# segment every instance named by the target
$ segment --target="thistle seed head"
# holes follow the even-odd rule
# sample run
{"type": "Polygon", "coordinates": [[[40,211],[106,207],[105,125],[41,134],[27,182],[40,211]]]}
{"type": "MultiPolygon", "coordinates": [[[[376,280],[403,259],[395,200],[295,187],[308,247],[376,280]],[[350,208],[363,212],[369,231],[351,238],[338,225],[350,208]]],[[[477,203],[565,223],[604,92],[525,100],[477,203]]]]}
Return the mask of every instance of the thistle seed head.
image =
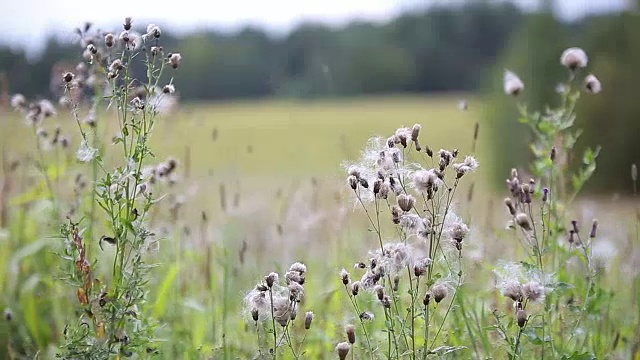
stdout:
{"type": "Polygon", "coordinates": [[[448,289],[445,285],[441,284],[438,284],[433,287],[431,292],[433,297],[436,302],[437,303],[441,302],[448,294],[448,289]]]}
{"type": "Polygon", "coordinates": [[[344,286],[349,284],[351,280],[350,275],[346,270],[347,269],[342,268],[339,275],[344,286]]]}
{"type": "Polygon", "coordinates": [[[268,288],[272,288],[274,284],[277,284],[279,279],[279,275],[277,274],[278,273],[272,272],[265,277],[265,281],[266,283],[268,288]]]}
{"type": "Polygon", "coordinates": [[[586,53],[580,48],[576,47],[572,47],[565,50],[562,54],[560,60],[562,65],[569,69],[573,71],[579,68],[583,68],[587,66],[588,62],[588,58],[586,53]]]}
{"type": "Polygon", "coordinates": [[[115,42],[115,36],[111,33],[107,33],[104,39],[105,45],[107,48],[111,48],[114,46],[115,42]]]}
{"type": "Polygon", "coordinates": [[[524,213],[518,213],[516,216],[516,223],[525,230],[527,231],[531,231],[532,229],[531,223],[529,217],[524,213]]]}
{"type": "Polygon", "coordinates": [[[507,95],[516,96],[520,94],[524,89],[524,84],[520,78],[513,72],[508,70],[505,70],[503,81],[504,91],[507,95]]]}
{"type": "Polygon", "coordinates": [[[180,53],[173,53],[169,55],[169,62],[173,69],[177,69],[180,64],[181,64],[182,58],[180,53]]]}
{"type": "Polygon", "coordinates": [[[590,238],[595,238],[597,234],[598,222],[595,218],[592,223],[591,231],[590,232],[590,238]]]}
{"type": "Polygon", "coordinates": [[[585,78],[584,82],[584,86],[587,93],[593,94],[597,94],[602,90],[602,86],[600,81],[595,75],[591,74],[590,74],[585,78]]]}
{"type": "Polygon", "coordinates": [[[405,212],[409,212],[414,207],[415,203],[415,199],[412,195],[404,194],[400,194],[397,199],[398,206],[405,212]]]}

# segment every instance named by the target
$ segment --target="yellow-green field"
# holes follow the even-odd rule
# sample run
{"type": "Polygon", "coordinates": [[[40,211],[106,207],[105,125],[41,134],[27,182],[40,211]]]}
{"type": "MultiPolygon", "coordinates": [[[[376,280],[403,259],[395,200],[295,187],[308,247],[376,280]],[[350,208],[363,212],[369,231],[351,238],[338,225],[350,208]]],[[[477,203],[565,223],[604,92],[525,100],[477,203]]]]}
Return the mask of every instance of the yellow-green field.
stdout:
{"type": "MultiPolygon", "coordinates": [[[[314,101],[254,101],[211,104],[187,104],[157,122],[151,143],[158,162],[171,156],[179,160],[177,184],[157,186],[158,195],[167,194],[149,214],[148,222],[158,241],[144,255],[160,267],[152,269],[145,302],[138,310],[159,320],[155,341],[161,359],[268,359],[271,323],[254,324],[242,298],[272,270],[283,274],[295,260],[309,266],[301,312],[290,328],[294,350],[281,345],[277,359],[337,359],[336,344],[346,340],[344,326],[357,324],[357,341],[351,348],[350,359],[416,358],[538,358],[553,346],[595,352],[598,356],[637,354],[638,280],[635,265],[638,233],[635,208],[619,202],[585,203],[567,210],[567,218],[577,219],[586,236],[594,216],[599,218],[603,244],[597,292],[583,278],[584,267],[576,248],[565,247],[567,234],[555,234],[549,241],[556,273],[579,284],[554,284],[560,293],[552,303],[530,305],[528,309],[538,325],[537,313],[568,313],[567,327],[583,321],[573,329],[584,344],[567,345],[561,338],[552,340],[533,325],[517,356],[509,356],[512,347],[501,338],[492,312],[503,314],[511,341],[518,334],[513,303],[496,289],[493,271],[504,261],[530,260],[521,244],[520,233],[504,228],[510,218],[502,200],[508,193],[489,193],[486,178],[494,158],[481,122],[478,149],[479,171],[464,177],[450,208],[472,228],[456,265],[448,252],[437,266],[442,272],[433,278],[464,275],[454,293],[437,305],[431,304],[431,333],[424,333],[426,320],[416,314],[414,324],[394,325],[395,331],[419,328],[421,333],[404,337],[406,354],[388,352],[389,321],[404,322],[405,309],[396,309],[391,319],[372,293],[359,294],[360,307],[375,313],[376,319],[361,326],[338,274],[342,266],[352,273],[354,281],[364,273],[352,264],[369,260],[368,251],[379,248],[378,241],[407,241],[407,235],[391,222],[391,207],[397,199],[368,203],[367,213],[359,207],[345,181],[344,161],[355,161],[371,136],[389,137],[398,127],[423,124],[420,140],[435,150],[459,148],[461,156],[471,153],[475,123],[481,120],[481,103],[472,97],[468,112],[457,109],[463,95],[436,97],[379,97],[314,101]],[[421,346],[430,339],[432,351],[436,345],[458,347],[453,354],[439,356],[411,348],[410,340],[421,346]],[[312,329],[304,330],[304,311],[316,312],[312,329]],[[370,347],[363,342],[365,328],[377,345],[370,347]],[[369,220],[379,214],[383,225],[369,220]]],[[[63,271],[61,259],[52,253],[63,247],[57,231],[65,219],[49,220],[42,177],[31,164],[37,157],[34,135],[16,113],[2,114],[2,147],[5,158],[22,161],[15,173],[5,168],[0,199],[2,209],[8,209],[8,224],[0,235],[0,309],[11,309],[12,319],[0,323],[0,354],[7,350],[8,358],[52,358],[63,341],[64,328],[79,315],[77,290],[55,279],[63,271]]],[[[74,199],[75,173],[80,172],[90,178],[91,166],[74,161],[80,138],[71,112],[60,109],[57,117],[45,121],[50,133],[58,123],[73,142],[68,153],[57,150],[45,152],[44,159],[66,171],[60,177],[51,174],[61,207],[67,211],[74,199]]],[[[98,247],[99,231],[109,235],[109,219],[99,218],[96,234],[85,238],[92,268],[109,283],[114,246],[98,247]]],[[[109,143],[119,124],[111,113],[100,115],[98,129],[105,134],[106,156],[115,164],[122,164],[121,147],[109,143]]],[[[412,288],[403,278],[396,300],[405,306],[412,288]]],[[[91,191],[85,189],[80,197],[86,213],[90,207],[91,191]]],[[[547,330],[557,336],[572,331],[558,326],[547,330]]],[[[418,286],[420,304],[426,290],[418,286]]],[[[580,353],[571,359],[592,359],[580,353]]]]}

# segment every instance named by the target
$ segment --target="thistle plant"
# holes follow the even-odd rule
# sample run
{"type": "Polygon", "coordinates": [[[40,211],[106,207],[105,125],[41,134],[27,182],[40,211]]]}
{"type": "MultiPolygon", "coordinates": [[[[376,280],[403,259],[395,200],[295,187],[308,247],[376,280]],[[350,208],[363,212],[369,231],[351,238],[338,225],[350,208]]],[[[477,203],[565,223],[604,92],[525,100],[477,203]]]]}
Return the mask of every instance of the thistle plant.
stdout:
{"type": "MultiPolygon", "coordinates": [[[[442,149],[436,153],[428,146],[423,146],[420,141],[421,126],[417,124],[410,128],[400,128],[390,138],[371,138],[359,162],[345,165],[348,173],[347,184],[353,194],[356,206],[361,207],[369,223],[369,230],[373,234],[372,249],[364,260],[356,263],[355,270],[360,273],[354,282],[346,268],[340,272],[340,278],[365,340],[351,344],[351,352],[363,358],[418,359],[430,355],[454,352],[463,348],[446,345],[441,336],[458,291],[464,280],[462,254],[470,229],[456,214],[455,196],[461,181],[478,167],[478,161],[471,155],[459,160],[459,151],[442,149]],[[385,341],[367,324],[376,321],[384,322],[385,341]],[[378,304],[368,309],[371,296],[378,304]],[[383,227],[383,222],[391,226],[383,227]],[[379,318],[375,313],[383,313],[379,318]]],[[[346,348],[341,342],[337,349],[339,355],[344,353],[346,348]]]]}
{"type": "MultiPolygon", "coordinates": [[[[148,170],[149,160],[154,156],[149,146],[149,141],[155,127],[161,101],[173,92],[172,79],[162,88],[159,83],[167,70],[178,68],[181,59],[179,54],[165,54],[159,45],[161,34],[160,28],[149,24],[146,34],[140,35],[132,31],[132,18],[127,18],[119,35],[91,31],[91,25],[77,31],[81,38],[84,60],[76,69],[78,73],[64,73],[61,78],[67,104],[79,130],[81,141],[77,153],[77,160],[92,167],[91,201],[67,216],[68,220],[60,229],[64,244],[61,257],[64,262],[62,280],[75,289],[77,318],[69,321],[65,328],[59,356],[65,358],[107,358],[114,355],[128,357],[134,354],[148,356],[157,352],[154,335],[155,321],[144,313],[149,294],[150,271],[155,266],[147,262],[147,248],[156,241],[155,234],[147,228],[147,215],[160,199],[154,194],[159,185],[157,174],[148,170]],[[107,109],[112,110],[118,122],[120,131],[108,147],[101,143],[101,135],[96,131],[100,107],[106,102],[107,109]],[[75,93],[86,91],[89,87],[95,95],[90,101],[90,109],[85,119],[81,118],[81,103],[75,93]],[[136,61],[142,61],[146,69],[146,76],[136,77],[132,69],[136,61]],[[99,258],[106,261],[109,273],[103,273],[97,263],[99,258]],[[118,147],[120,160],[111,165],[111,156],[117,158],[118,147]],[[97,252],[96,243],[105,254],[97,252]]],[[[175,167],[175,163],[162,163],[157,168],[169,174],[175,167]]]]}
{"type": "Polygon", "coordinates": [[[286,351],[281,348],[286,347],[295,359],[299,359],[302,355],[307,334],[311,327],[315,314],[311,311],[307,311],[301,320],[302,324],[296,327],[295,322],[298,316],[305,294],[304,284],[307,276],[307,266],[299,262],[291,264],[289,269],[284,275],[284,284],[280,285],[280,275],[274,271],[270,273],[253,289],[247,293],[244,299],[244,309],[254,326],[258,345],[258,351],[257,358],[270,358],[277,359],[279,354],[286,351]]]}
{"type": "MultiPolygon", "coordinates": [[[[587,237],[579,228],[577,221],[567,219],[567,209],[595,170],[599,148],[586,150],[576,172],[572,174],[575,144],[582,131],[573,129],[576,119],[575,107],[581,93],[597,94],[602,89],[599,80],[592,74],[586,75],[582,80],[582,89],[575,90],[575,85],[588,62],[587,54],[580,48],[568,48],[562,55],[560,61],[569,71],[568,80],[558,86],[560,104],[543,112],[529,112],[526,106],[520,104],[521,122],[528,125],[533,136],[531,147],[533,158],[530,169],[531,179],[522,178],[515,168],[507,180],[509,195],[504,202],[511,220],[509,226],[520,240],[527,257],[518,263],[508,262],[496,268],[497,286],[502,295],[513,301],[513,310],[508,321],[498,310],[494,311],[495,322],[493,327],[507,344],[509,358],[556,358],[577,355],[588,341],[590,334],[581,334],[580,327],[585,318],[596,318],[600,315],[594,301],[602,301],[604,291],[596,287],[597,270],[593,262],[592,243],[597,235],[597,220],[593,222],[587,237]],[[563,265],[575,258],[582,264],[583,273],[571,272],[563,265]],[[523,337],[527,339],[532,346],[524,346],[523,337]],[[572,298],[567,305],[565,297],[572,298]]],[[[504,81],[505,92],[515,97],[524,90],[524,83],[514,73],[506,71],[504,81]]],[[[583,354],[589,357],[594,351],[583,354]]]]}

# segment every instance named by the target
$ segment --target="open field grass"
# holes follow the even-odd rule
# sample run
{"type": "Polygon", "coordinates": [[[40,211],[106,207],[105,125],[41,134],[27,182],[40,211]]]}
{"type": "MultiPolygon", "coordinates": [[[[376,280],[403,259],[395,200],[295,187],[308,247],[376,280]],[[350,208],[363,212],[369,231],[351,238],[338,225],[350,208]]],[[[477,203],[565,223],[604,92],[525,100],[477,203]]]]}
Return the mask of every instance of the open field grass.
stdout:
{"type": "MultiPolygon", "coordinates": [[[[408,241],[408,236],[392,223],[386,202],[367,203],[368,214],[357,204],[345,181],[344,161],[356,161],[370,136],[390,136],[399,127],[422,123],[421,141],[435,150],[459,148],[461,156],[471,152],[475,122],[480,120],[480,102],[471,99],[467,113],[457,109],[458,96],[370,98],[329,101],[272,101],[190,105],[158,122],[151,146],[159,161],[172,156],[179,161],[176,185],[160,184],[156,191],[167,195],[149,215],[148,222],[158,241],[145,252],[150,262],[159,264],[151,272],[145,303],[136,310],[159,321],[155,336],[159,359],[232,359],[269,358],[271,321],[255,324],[243,297],[271,271],[279,272],[282,279],[290,264],[298,260],[308,267],[300,313],[288,328],[293,347],[279,346],[277,359],[337,359],[336,344],[347,339],[344,328],[348,324],[356,325],[357,340],[349,353],[349,359],[421,358],[424,341],[430,344],[429,358],[541,358],[540,343],[549,355],[553,347],[579,349],[571,359],[611,358],[638,359],[639,316],[637,263],[639,258],[636,202],[583,200],[567,211],[567,218],[577,219],[585,237],[594,218],[600,219],[598,258],[598,286],[586,285],[582,258],[566,245],[567,233],[554,234],[547,239],[554,253],[548,255],[558,277],[576,280],[576,284],[555,285],[560,295],[551,302],[530,305],[531,323],[539,324],[536,312],[569,314],[566,322],[557,322],[554,328],[534,327],[524,335],[520,353],[514,353],[495,323],[494,310],[503,315],[509,341],[518,337],[513,301],[496,290],[494,272],[505,261],[530,261],[521,243],[521,234],[504,227],[510,217],[501,200],[509,194],[490,194],[483,174],[493,162],[481,122],[478,157],[480,170],[464,177],[450,208],[471,227],[458,263],[444,259],[437,263],[442,279],[464,273],[464,281],[438,305],[431,304],[430,332],[424,333],[426,321],[422,315],[412,316],[419,334],[389,334],[389,322],[397,332],[409,328],[398,324],[410,318],[407,309],[384,310],[374,293],[361,292],[358,308],[375,313],[375,320],[361,324],[338,274],[344,266],[357,281],[365,272],[352,264],[371,260],[368,251],[379,248],[378,241],[408,241]],[[386,350],[389,337],[406,342],[404,355],[386,350]],[[304,330],[305,311],[315,312],[312,328],[304,330]],[[383,224],[370,223],[366,215],[379,213],[383,224]],[[364,342],[365,330],[376,345],[369,347],[364,342]],[[469,197],[469,185],[474,183],[474,195],[469,197]],[[418,344],[418,350],[411,350],[410,341],[418,344]]],[[[36,158],[34,137],[16,114],[3,115],[2,140],[5,157],[22,161],[14,173],[4,168],[2,205],[7,217],[0,238],[0,308],[11,309],[11,320],[0,323],[0,354],[6,350],[9,358],[52,358],[78,308],[77,290],[54,279],[64,270],[62,260],[52,253],[63,247],[57,231],[63,220],[50,218],[51,204],[45,199],[43,181],[23,154],[36,158]]],[[[72,139],[71,162],[58,149],[44,154],[62,173],[51,173],[65,210],[77,199],[73,192],[76,172],[90,173],[89,165],[73,162],[79,141],[73,118],[62,111],[45,126],[51,131],[57,122],[72,139]]],[[[113,282],[108,271],[115,249],[111,246],[99,247],[98,238],[109,229],[104,218],[93,234],[85,239],[91,264],[113,282]]],[[[396,295],[406,304],[415,288],[421,303],[425,289],[402,280],[396,295]]],[[[99,124],[105,144],[118,129],[116,118],[102,115],[99,124]]],[[[107,155],[116,164],[121,149],[107,144],[107,155]]],[[[407,158],[431,164],[425,157],[406,153],[407,158]]],[[[82,206],[90,207],[87,189],[83,189],[82,206]]]]}

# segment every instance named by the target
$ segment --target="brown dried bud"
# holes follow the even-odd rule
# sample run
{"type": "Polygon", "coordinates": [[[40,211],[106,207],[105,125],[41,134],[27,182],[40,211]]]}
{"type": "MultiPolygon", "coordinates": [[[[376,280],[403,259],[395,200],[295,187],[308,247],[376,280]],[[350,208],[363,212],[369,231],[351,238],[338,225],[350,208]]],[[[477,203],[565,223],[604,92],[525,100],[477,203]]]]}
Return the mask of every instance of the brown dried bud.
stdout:
{"type": "Polygon", "coordinates": [[[336,349],[338,353],[339,357],[340,360],[345,360],[349,352],[350,348],[351,347],[349,343],[345,342],[342,342],[337,345],[336,349]]]}
{"type": "Polygon", "coordinates": [[[433,297],[436,302],[437,303],[441,302],[448,295],[448,291],[447,287],[441,284],[433,287],[432,290],[433,297]]]}
{"type": "Polygon", "coordinates": [[[374,183],[373,189],[373,193],[377,195],[379,193],[382,186],[383,181],[379,179],[377,179],[374,183]]]}
{"type": "Polygon", "coordinates": [[[397,199],[398,206],[399,206],[402,211],[409,212],[414,207],[415,203],[415,199],[413,196],[405,194],[400,194],[397,199]]]}
{"type": "Polygon", "coordinates": [[[356,341],[355,326],[350,324],[345,327],[345,331],[347,335],[348,342],[351,344],[355,344],[356,341]]]}
{"type": "Polygon", "coordinates": [[[552,147],[550,155],[550,159],[553,163],[555,160],[557,155],[557,151],[555,147],[552,147]]]}
{"type": "Polygon", "coordinates": [[[381,304],[382,304],[384,308],[389,309],[391,306],[391,302],[389,296],[383,296],[385,297],[381,300],[381,304]]]}
{"type": "Polygon", "coordinates": [[[418,141],[419,133],[420,135],[421,125],[419,124],[415,124],[412,128],[411,137],[412,141],[416,142],[418,141]]]}
{"type": "Polygon", "coordinates": [[[111,33],[109,33],[105,35],[105,46],[108,48],[110,48],[114,46],[115,42],[115,36],[111,33]]]}
{"type": "Polygon", "coordinates": [[[576,234],[579,233],[579,230],[577,226],[577,222],[576,220],[572,220],[571,223],[573,229],[576,234]]]}
{"type": "Polygon", "coordinates": [[[598,221],[595,219],[594,218],[592,225],[592,227],[590,233],[590,238],[595,238],[597,234],[598,221]]]}
{"type": "Polygon", "coordinates": [[[356,190],[358,185],[358,181],[356,177],[352,175],[350,175],[347,180],[348,183],[352,190],[356,190]]]}
{"type": "Polygon", "coordinates": [[[428,291],[425,295],[425,296],[423,300],[423,304],[424,306],[428,306],[430,302],[431,298],[431,295],[428,291]]]}
{"type": "Polygon", "coordinates": [[[526,312],[522,309],[519,309],[516,314],[516,316],[517,322],[519,327],[522,328],[524,327],[527,321],[527,316],[526,312]]]}
{"type": "Polygon", "coordinates": [[[543,188],[543,192],[542,199],[543,202],[547,202],[548,200],[549,193],[549,189],[547,188],[543,188]]]}
{"type": "Polygon", "coordinates": [[[360,284],[360,282],[358,281],[352,282],[351,289],[353,296],[357,296],[359,292],[360,284]]]}
{"type": "Polygon", "coordinates": [[[70,72],[66,72],[63,76],[63,81],[66,83],[70,83],[74,78],[74,74],[70,72]]]}
{"type": "Polygon", "coordinates": [[[381,285],[376,285],[374,288],[374,290],[377,296],[378,300],[382,301],[385,295],[384,292],[384,287],[381,285]]]}
{"type": "Polygon", "coordinates": [[[360,178],[359,181],[360,184],[363,188],[368,189],[369,187],[367,180],[363,179],[365,178],[360,178]]]}
{"type": "Polygon", "coordinates": [[[398,205],[393,205],[391,209],[392,219],[394,224],[399,224],[400,222],[400,217],[402,210],[398,205]]]}
{"type": "Polygon", "coordinates": [[[276,283],[277,283],[279,278],[278,274],[274,272],[272,272],[264,278],[268,288],[272,288],[275,282],[276,283]]]}
{"type": "Polygon", "coordinates": [[[432,158],[433,156],[433,151],[427,144],[426,148],[426,152],[428,156],[432,158]]]}
{"type": "Polygon", "coordinates": [[[340,272],[340,277],[343,284],[344,285],[348,285],[350,282],[350,274],[343,268],[340,272]]]}
{"type": "Polygon", "coordinates": [[[252,317],[253,321],[257,322],[259,318],[259,313],[257,309],[252,309],[251,312],[252,317]]]}
{"type": "Polygon", "coordinates": [[[123,25],[124,29],[124,30],[129,31],[131,29],[132,25],[132,18],[130,17],[126,17],[123,25]]]}
{"type": "Polygon", "coordinates": [[[518,213],[516,216],[516,223],[525,230],[529,231],[533,230],[528,216],[524,213],[518,213]]]}
{"type": "Polygon", "coordinates": [[[268,290],[268,287],[266,285],[262,284],[259,284],[256,286],[256,290],[261,291],[263,292],[268,290]]]}
{"type": "Polygon", "coordinates": [[[516,210],[514,206],[511,198],[506,198],[505,197],[504,202],[508,209],[510,214],[513,216],[517,215],[516,214],[516,210]]]}
{"type": "Polygon", "coordinates": [[[399,284],[400,278],[399,276],[395,276],[393,280],[393,290],[397,292],[399,289],[399,284]]]}
{"type": "Polygon", "coordinates": [[[305,317],[305,329],[308,330],[310,329],[312,322],[314,318],[314,313],[311,311],[307,311],[305,317]]]}

